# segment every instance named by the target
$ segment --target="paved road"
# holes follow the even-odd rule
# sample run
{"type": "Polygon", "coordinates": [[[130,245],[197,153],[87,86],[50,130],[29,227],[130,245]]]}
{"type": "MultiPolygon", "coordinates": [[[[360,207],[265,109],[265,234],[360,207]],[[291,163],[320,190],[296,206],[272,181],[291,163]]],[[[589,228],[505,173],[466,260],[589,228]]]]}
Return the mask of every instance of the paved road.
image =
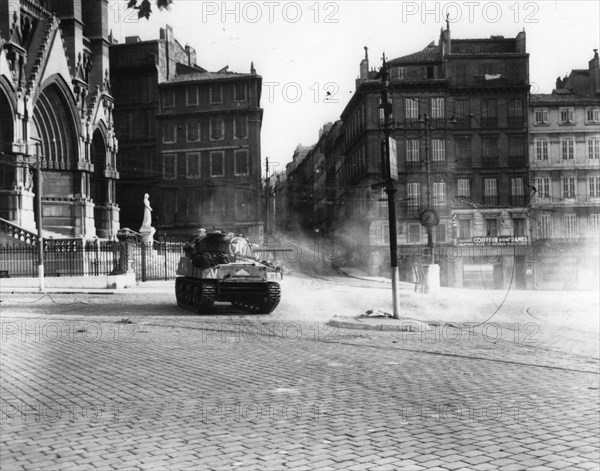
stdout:
{"type": "MultiPolygon", "coordinates": [[[[600,439],[598,357],[589,347],[576,350],[575,343],[598,344],[597,333],[562,327],[552,330],[545,324],[532,336],[515,335],[514,325],[498,322],[502,335],[475,328],[456,341],[457,326],[422,324],[422,332],[385,332],[333,329],[324,323],[334,312],[326,307],[314,313],[320,291],[346,293],[338,281],[298,279],[307,292],[298,291],[272,316],[246,316],[221,306],[216,316],[200,317],[180,311],[170,294],[73,295],[3,294],[1,304],[2,435],[1,466],[3,470],[130,469],[241,469],[447,470],[598,469],[600,439]],[[295,298],[305,296],[307,309],[295,298]]],[[[380,288],[355,285],[350,290],[359,298],[378,298],[380,288]]]]}

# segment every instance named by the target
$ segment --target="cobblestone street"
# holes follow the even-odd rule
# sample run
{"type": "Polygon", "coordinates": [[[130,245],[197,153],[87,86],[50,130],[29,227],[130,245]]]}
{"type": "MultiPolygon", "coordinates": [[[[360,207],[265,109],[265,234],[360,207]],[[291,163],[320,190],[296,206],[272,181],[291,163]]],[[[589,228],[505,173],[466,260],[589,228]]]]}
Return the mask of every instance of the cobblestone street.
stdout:
{"type": "Polygon", "coordinates": [[[271,316],[243,316],[223,307],[219,316],[197,316],[177,308],[172,295],[149,292],[145,294],[86,295],[2,294],[2,470],[131,469],[197,469],[492,470],[599,469],[599,398],[597,334],[568,329],[542,330],[536,334],[542,342],[526,344],[522,338],[508,337],[492,342],[476,329],[462,341],[454,342],[436,332],[386,332],[337,329],[326,324],[327,318],[293,317],[285,303],[271,316]],[[579,335],[590,347],[577,353],[570,347],[579,335]]]}

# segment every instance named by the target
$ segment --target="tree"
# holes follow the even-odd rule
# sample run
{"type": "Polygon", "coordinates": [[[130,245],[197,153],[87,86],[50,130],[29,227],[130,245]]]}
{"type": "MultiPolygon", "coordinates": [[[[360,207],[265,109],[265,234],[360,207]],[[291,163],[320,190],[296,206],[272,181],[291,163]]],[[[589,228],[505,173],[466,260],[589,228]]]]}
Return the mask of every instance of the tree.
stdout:
{"type": "MultiPolygon", "coordinates": [[[[138,6],[138,0],[129,0],[127,7],[128,8],[138,9],[138,19],[143,17],[148,20],[151,13],[152,13],[151,4],[150,0],[142,0],[138,6]]],[[[170,5],[174,0],[156,0],[156,4],[160,10],[165,9],[169,9],[170,5]]]]}

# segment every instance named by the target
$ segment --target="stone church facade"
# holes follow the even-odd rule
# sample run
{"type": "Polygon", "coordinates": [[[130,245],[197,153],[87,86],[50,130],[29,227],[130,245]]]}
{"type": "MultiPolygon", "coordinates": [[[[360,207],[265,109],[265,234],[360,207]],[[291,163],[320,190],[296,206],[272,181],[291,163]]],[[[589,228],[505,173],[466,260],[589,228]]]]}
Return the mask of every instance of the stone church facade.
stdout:
{"type": "Polygon", "coordinates": [[[113,238],[119,229],[119,209],[115,199],[115,185],[119,176],[116,164],[118,145],[114,130],[112,114],[114,102],[111,94],[109,76],[108,0],[86,0],[84,9],[82,0],[62,1],[20,0],[0,3],[0,209],[1,227],[18,227],[37,234],[37,221],[41,219],[45,237],[113,238]],[[41,215],[37,214],[36,198],[41,197],[41,215]],[[40,186],[35,177],[38,167],[41,171],[40,186]]]}

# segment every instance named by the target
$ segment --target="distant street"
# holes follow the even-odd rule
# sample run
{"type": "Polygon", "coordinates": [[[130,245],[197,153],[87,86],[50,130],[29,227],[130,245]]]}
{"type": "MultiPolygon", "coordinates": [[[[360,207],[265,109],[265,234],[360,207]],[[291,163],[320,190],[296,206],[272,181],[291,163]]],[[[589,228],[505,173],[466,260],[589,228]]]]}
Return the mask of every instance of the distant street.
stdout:
{"type": "Polygon", "coordinates": [[[329,276],[292,275],[285,278],[282,305],[271,316],[248,316],[219,305],[215,316],[198,316],[177,308],[171,282],[155,282],[128,294],[2,294],[0,308],[2,315],[2,470],[129,469],[266,469],[445,470],[598,469],[599,425],[598,337],[597,318],[581,313],[575,321],[569,309],[552,310],[552,299],[535,292],[510,293],[503,308],[488,324],[476,325],[488,317],[485,302],[491,306],[506,293],[479,291],[480,303],[471,291],[453,291],[445,300],[469,295],[471,309],[484,305],[480,318],[459,317],[455,308],[436,311],[439,323],[433,322],[434,313],[418,306],[440,306],[443,298],[427,298],[405,287],[401,293],[408,323],[413,322],[418,332],[337,329],[326,324],[333,316],[356,316],[368,308],[385,309],[389,303],[389,286],[371,281],[329,276]]]}

